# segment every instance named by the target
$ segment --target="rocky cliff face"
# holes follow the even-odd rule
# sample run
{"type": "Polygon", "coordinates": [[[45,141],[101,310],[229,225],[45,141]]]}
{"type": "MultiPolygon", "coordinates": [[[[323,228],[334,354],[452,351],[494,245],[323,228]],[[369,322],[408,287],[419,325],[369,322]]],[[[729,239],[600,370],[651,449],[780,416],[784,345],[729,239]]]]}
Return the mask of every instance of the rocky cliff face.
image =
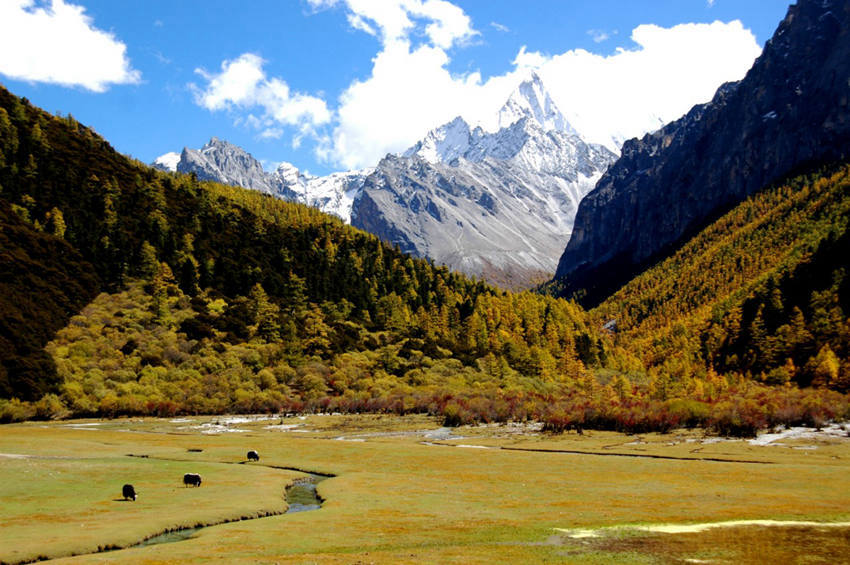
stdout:
{"type": "Polygon", "coordinates": [[[804,166],[850,158],[850,0],[800,0],[789,12],[744,80],[722,86],[710,103],[694,107],[686,116],[639,140],[624,143],[621,156],[580,204],[571,238],[559,262],[556,275],[568,293],[584,289],[588,304],[598,301],[719,214],[761,188],[804,166]]]}
{"type": "Polygon", "coordinates": [[[184,148],[175,167],[178,172],[189,174],[194,172],[199,180],[210,180],[257,190],[271,194],[277,193],[276,189],[269,181],[261,164],[243,149],[226,141],[214,137],[199,150],[184,148]]]}

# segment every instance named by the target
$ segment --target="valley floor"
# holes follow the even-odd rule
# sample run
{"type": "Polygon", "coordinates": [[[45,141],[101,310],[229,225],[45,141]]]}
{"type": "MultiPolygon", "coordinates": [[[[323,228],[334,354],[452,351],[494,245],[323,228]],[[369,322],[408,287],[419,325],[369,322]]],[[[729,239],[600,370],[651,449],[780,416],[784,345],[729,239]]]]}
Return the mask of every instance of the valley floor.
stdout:
{"type": "Polygon", "coordinates": [[[850,553],[850,432],[850,426],[785,430],[753,440],[728,440],[693,431],[628,436],[607,431],[546,435],[533,424],[442,428],[436,420],[424,417],[310,416],[203,417],[24,423],[0,427],[0,562],[14,563],[51,557],[62,563],[147,563],[219,561],[254,563],[487,563],[548,562],[589,563],[680,563],[839,562],[850,553]],[[317,486],[324,505],[318,510],[286,515],[285,487],[302,475],[298,470],[333,475],[317,486]],[[183,541],[120,550],[165,530],[205,526],[183,541]],[[667,528],[734,520],[776,520],[715,527],[667,528]],[[181,476],[188,471],[203,475],[201,488],[184,488],[181,476]],[[122,484],[132,482],[140,496],[135,502],[122,500],[122,484]],[[245,453],[255,448],[261,460],[247,463],[245,453]]]}

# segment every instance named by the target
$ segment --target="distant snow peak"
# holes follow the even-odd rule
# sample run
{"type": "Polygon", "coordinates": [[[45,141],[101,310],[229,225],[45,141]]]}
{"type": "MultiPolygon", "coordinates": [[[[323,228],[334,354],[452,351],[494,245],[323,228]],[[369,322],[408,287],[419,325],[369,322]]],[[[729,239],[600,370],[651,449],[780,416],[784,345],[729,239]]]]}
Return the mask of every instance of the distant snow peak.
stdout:
{"type": "Polygon", "coordinates": [[[556,265],[555,257],[562,250],[564,234],[570,234],[580,199],[589,192],[617,155],[602,146],[586,143],[566,119],[546,91],[538,75],[534,74],[517,87],[498,114],[499,130],[489,131],[471,126],[459,117],[433,130],[400,156],[388,155],[366,181],[352,208],[352,224],[375,234],[414,255],[428,257],[451,268],[513,286],[531,282],[543,273],[551,273],[556,265]]]}
{"type": "Polygon", "coordinates": [[[461,116],[432,130],[421,140],[401,155],[405,157],[417,156],[431,163],[454,164],[461,158],[471,161],[480,162],[490,157],[497,159],[508,159],[520,152],[530,138],[538,138],[552,132],[568,136],[580,136],[554,102],[536,73],[532,73],[529,78],[517,86],[498,113],[498,130],[490,132],[478,127],[472,128],[461,116]]]}
{"type": "Polygon", "coordinates": [[[281,162],[273,172],[266,172],[260,163],[244,149],[213,136],[200,150],[184,148],[181,154],[167,152],[152,164],[159,169],[195,174],[199,180],[209,180],[256,190],[290,201],[306,204],[335,215],[349,223],[353,200],[366,178],[373,170],[354,171],[342,173],[336,173],[323,177],[316,177],[302,172],[289,162],[281,162]]]}
{"type": "Polygon", "coordinates": [[[281,162],[278,166],[275,171],[271,173],[272,177],[278,180],[284,185],[292,188],[296,186],[304,186],[307,182],[315,177],[300,171],[297,167],[290,163],[286,162],[281,162]]]}
{"type": "Polygon", "coordinates": [[[405,158],[416,155],[430,162],[450,162],[464,155],[469,149],[472,140],[469,124],[458,116],[452,121],[432,130],[420,141],[404,153],[405,158]]]}
{"type": "Polygon", "coordinates": [[[171,172],[176,172],[178,164],[180,160],[180,154],[173,152],[169,152],[158,157],[154,160],[153,164],[159,168],[171,172]]]}
{"type": "Polygon", "coordinates": [[[532,72],[530,78],[522,82],[514,91],[499,112],[498,123],[500,128],[508,127],[525,117],[531,118],[546,131],[559,131],[574,135],[578,134],[555,104],[537,73],[532,72]]]}

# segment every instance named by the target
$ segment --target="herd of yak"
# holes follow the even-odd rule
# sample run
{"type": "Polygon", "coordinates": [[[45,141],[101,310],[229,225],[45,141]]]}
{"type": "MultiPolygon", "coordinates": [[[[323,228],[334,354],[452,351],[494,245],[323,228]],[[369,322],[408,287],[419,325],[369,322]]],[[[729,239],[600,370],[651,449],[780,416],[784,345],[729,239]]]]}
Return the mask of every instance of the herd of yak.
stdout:
{"type": "MultiPolygon", "coordinates": [[[[202,480],[200,475],[196,473],[186,473],[183,477],[183,482],[184,486],[200,487],[202,480]]],[[[122,494],[125,500],[130,500],[135,501],[137,497],[137,494],[133,485],[131,484],[125,484],[122,490],[122,494]]],[[[252,450],[247,453],[247,461],[259,461],[258,451],[252,450]]]]}

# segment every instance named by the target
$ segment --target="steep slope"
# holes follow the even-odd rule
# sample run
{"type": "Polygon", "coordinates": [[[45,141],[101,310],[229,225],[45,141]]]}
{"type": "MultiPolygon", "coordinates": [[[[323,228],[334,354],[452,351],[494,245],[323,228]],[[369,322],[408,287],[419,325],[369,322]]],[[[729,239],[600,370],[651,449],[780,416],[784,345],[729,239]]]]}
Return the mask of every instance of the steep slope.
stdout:
{"type": "Polygon", "coordinates": [[[499,128],[505,128],[528,116],[545,130],[558,131],[574,135],[579,135],[552,99],[539,76],[536,72],[532,72],[529,79],[521,83],[500,110],[498,116],[498,122],[499,128]]]}
{"type": "Polygon", "coordinates": [[[177,172],[188,174],[194,173],[199,180],[207,180],[261,191],[270,194],[276,194],[277,188],[269,180],[261,164],[249,154],[239,147],[214,137],[199,150],[184,148],[176,167],[177,172]]]}
{"type": "Polygon", "coordinates": [[[675,381],[683,381],[711,367],[719,373],[747,374],[777,385],[791,380],[803,385],[825,385],[845,391],[850,390],[850,212],[850,164],[836,170],[801,176],[752,196],[707,227],[668,258],[633,279],[591,312],[597,320],[615,330],[616,342],[641,357],[647,366],[675,381]]]}
{"type": "Polygon", "coordinates": [[[580,204],[573,232],[555,272],[565,294],[581,291],[587,304],[596,303],[686,238],[752,193],[802,166],[845,159],[850,153],[850,81],[850,1],[802,0],[794,6],[741,83],[723,85],[710,103],[694,107],[685,117],[644,138],[625,142],[621,157],[580,204]]]}
{"type": "Polygon", "coordinates": [[[65,325],[70,316],[77,312],[96,295],[101,282],[91,272],[92,267],[67,243],[60,237],[37,231],[17,214],[26,212],[19,208],[16,212],[7,202],[0,200],[0,399],[13,397],[34,401],[54,388],[55,362],[43,349],[55,332],[65,325]]]}
{"type": "Polygon", "coordinates": [[[491,133],[469,126],[461,117],[434,130],[401,156],[387,156],[365,182],[361,193],[354,201],[351,223],[400,246],[405,251],[508,287],[526,287],[553,271],[563,236],[571,231],[579,201],[592,187],[616,156],[602,146],[587,144],[577,136],[549,97],[536,74],[518,87],[500,111],[501,130],[491,133]]]}

